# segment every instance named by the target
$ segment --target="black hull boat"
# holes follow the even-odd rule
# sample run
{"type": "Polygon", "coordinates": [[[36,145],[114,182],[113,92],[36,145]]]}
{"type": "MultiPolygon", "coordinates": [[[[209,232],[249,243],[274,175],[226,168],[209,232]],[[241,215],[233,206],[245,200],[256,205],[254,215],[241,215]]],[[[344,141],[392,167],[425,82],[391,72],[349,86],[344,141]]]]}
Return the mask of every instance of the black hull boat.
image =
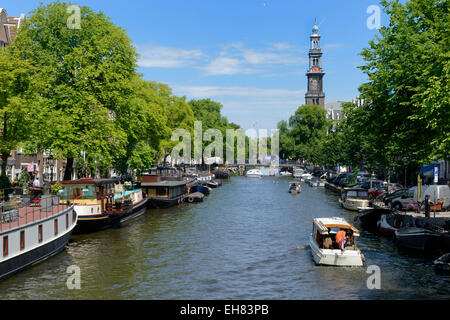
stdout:
{"type": "Polygon", "coordinates": [[[411,227],[416,227],[415,221],[413,217],[408,215],[401,214],[395,213],[390,214],[383,214],[380,219],[377,223],[377,231],[384,235],[388,237],[394,237],[396,231],[402,228],[411,227]]]}
{"type": "Polygon", "coordinates": [[[439,274],[450,274],[450,253],[448,253],[435,260],[434,263],[435,272],[439,274]]]}
{"type": "Polygon", "coordinates": [[[79,217],[77,225],[75,228],[73,233],[77,235],[82,234],[95,232],[110,228],[114,228],[121,227],[125,222],[141,215],[145,213],[147,206],[148,199],[143,199],[138,203],[132,206],[128,206],[127,208],[113,207],[107,208],[108,212],[101,215],[95,215],[79,217]]]}
{"type": "Polygon", "coordinates": [[[207,187],[202,185],[194,185],[196,186],[192,186],[190,189],[191,192],[200,192],[206,196],[210,194],[210,188],[207,187]]]}
{"type": "Polygon", "coordinates": [[[220,170],[215,170],[213,173],[216,178],[221,179],[229,179],[230,175],[228,171],[220,170]]]}
{"type": "Polygon", "coordinates": [[[46,208],[41,206],[37,207],[20,207],[17,214],[13,214],[5,213],[11,217],[10,222],[0,221],[0,237],[3,241],[3,253],[0,259],[0,279],[4,279],[33,266],[63,251],[70,238],[77,221],[77,217],[73,206],[60,205],[59,202],[46,208]],[[31,237],[34,233],[35,237],[31,237]]]}
{"type": "Polygon", "coordinates": [[[0,264],[0,279],[4,279],[9,277],[15,274],[31,267],[63,251],[66,245],[70,241],[71,231],[62,236],[44,245],[27,252],[19,256],[14,257],[6,262],[0,264]]]}
{"type": "Polygon", "coordinates": [[[163,209],[178,205],[184,202],[184,198],[188,195],[188,190],[195,181],[191,179],[187,180],[160,180],[159,181],[160,177],[157,176],[153,177],[155,181],[150,180],[146,181],[145,179],[141,182],[141,186],[145,193],[148,197],[148,208],[155,209],[163,209]]]}
{"type": "Polygon", "coordinates": [[[165,199],[161,198],[149,198],[147,207],[151,209],[164,209],[168,208],[181,204],[184,200],[185,195],[180,195],[180,196],[173,198],[169,198],[165,199]]]}
{"type": "Polygon", "coordinates": [[[355,217],[355,221],[359,220],[362,227],[367,230],[372,231],[378,230],[377,229],[377,224],[380,220],[382,215],[388,213],[389,211],[390,210],[382,209],[368,209],[361,212],[355,217]]]}
{"type": "Polygon", "coordinates": [[[402,228],[395,231],[395,242],[400,246],[405,248],[419,250],[427,252],[439,250],[440,235],[437,233],[426,229],[414,227],[405,227],[407,228],[402,228]]]}
{"type": "Polygon", "coordinates": [[[199,192],[194,192],[189,194],[184,198],[185,202],[191,203],[196,202],[202,202],[205,196],[203,193],[199,192]]]}

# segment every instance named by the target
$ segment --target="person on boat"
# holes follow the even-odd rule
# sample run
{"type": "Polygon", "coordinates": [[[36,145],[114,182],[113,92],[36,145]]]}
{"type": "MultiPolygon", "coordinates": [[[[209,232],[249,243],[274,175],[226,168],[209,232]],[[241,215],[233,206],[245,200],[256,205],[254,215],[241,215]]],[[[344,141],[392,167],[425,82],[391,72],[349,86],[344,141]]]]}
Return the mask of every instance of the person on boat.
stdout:
{"type": "Polygon", "coordinates": [[[337,232],[336,237],[336,243],[339,249],[343,250],[344,248],[346,236],[346,233],[344,229],[339,229],[341,230],[337,232]]]}
{"type": "Polygon", "coordinates": [[[297,186],[297,192],[301,192],[301,187],[299,183],[297,186]]]}
{"type": "Polygon", "coordinates": [[[346,237],[345,244],[345,248],[348,249],[354,249],[355,243],[354,241],[353,230],[349,230],[346,237]]]}
{"type": "Polygon", "coordinates": [[[426,195],[425,198],[424,202],[425,210],[425,217],[429,218],[430,216],[430,208],[429,195],[426,195]]]}

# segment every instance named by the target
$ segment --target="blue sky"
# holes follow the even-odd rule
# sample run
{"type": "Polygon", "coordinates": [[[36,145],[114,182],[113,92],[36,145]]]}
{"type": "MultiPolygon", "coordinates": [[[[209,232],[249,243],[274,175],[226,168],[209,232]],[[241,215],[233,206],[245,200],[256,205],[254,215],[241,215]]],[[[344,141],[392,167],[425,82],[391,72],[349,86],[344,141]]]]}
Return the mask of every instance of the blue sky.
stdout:
{"type": "MultiPolygon", "coordinates": [[[[168,84],[176,95],[191,98],[210,98],[223,104],[223,113],[229,120],[239,124],[244,128],[275,129],[278,121],[286,119],[303,103],[306,86],[306,72],[308,65],[309,36],[316,16],[319,27],[323,52],[324,82],[326,102],[351,101],[358,93],[358,86],[365,81],[365,75],[356,67],[364,63],[358,54],[378,32],[367,27],[367,19],[372,15],[366,12],[370,5],[379,5],[378,0],[317,0],[313,1],[295,0],[201,0],[163,0],[157,1],[131,0],[125,1],[103,0],[79,0],[72,3],[90,7],[96,11],[103,11],[117,25],[125,29],[141,56],[138,71],[144,74],[145,79],[168,84]]],[[[11,17],[27,13],[39,5],[40,1],[24,0],[16,0],[1,3],[11,17]]],[[[381,25],[387,24],[387,18],[382,12],[381,25]]]]}

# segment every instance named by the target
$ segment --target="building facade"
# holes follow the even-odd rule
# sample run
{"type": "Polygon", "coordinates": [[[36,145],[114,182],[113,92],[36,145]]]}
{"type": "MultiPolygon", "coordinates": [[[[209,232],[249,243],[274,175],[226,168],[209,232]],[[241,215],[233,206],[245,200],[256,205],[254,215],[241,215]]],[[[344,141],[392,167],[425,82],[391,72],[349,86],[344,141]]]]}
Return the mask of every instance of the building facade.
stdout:
{"type": "Polygon", "coordinates": [[[320,45],[320,40],[319,29],[315,22],[310,39],[309,62],[309,68],[306,74],[308,83],[307,84],[307,92],[305,96],[305,103],[311,105],[319,105],[325,108],[325,94],[323,91],[323,78],[325,74],[323,70],[322,63],[322,51],[320,45]]]}

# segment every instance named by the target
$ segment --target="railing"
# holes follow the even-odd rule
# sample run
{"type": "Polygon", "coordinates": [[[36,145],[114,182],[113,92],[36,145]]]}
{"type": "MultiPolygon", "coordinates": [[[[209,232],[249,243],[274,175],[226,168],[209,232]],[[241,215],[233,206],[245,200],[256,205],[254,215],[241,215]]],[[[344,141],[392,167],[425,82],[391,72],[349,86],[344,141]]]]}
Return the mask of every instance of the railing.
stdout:
{"type": "Polygon", "coordinates": [[[10,202],[0,204],[0,232],[12,229],[18,227],[53,216],[69,208],[69,205],[60,203],[58,196],[43,196],[39,204],[32,203],[30,204],[24,203],[20,198],[10,202]]]}
{"type": "Polygon", "coordinates": [[[128,210],[132,209],[133,204],[131,203],[117,203],[113,204],[110,203],[106,204],[106,211],[108,214],[119,213],[127,212],[128,210]]]}

